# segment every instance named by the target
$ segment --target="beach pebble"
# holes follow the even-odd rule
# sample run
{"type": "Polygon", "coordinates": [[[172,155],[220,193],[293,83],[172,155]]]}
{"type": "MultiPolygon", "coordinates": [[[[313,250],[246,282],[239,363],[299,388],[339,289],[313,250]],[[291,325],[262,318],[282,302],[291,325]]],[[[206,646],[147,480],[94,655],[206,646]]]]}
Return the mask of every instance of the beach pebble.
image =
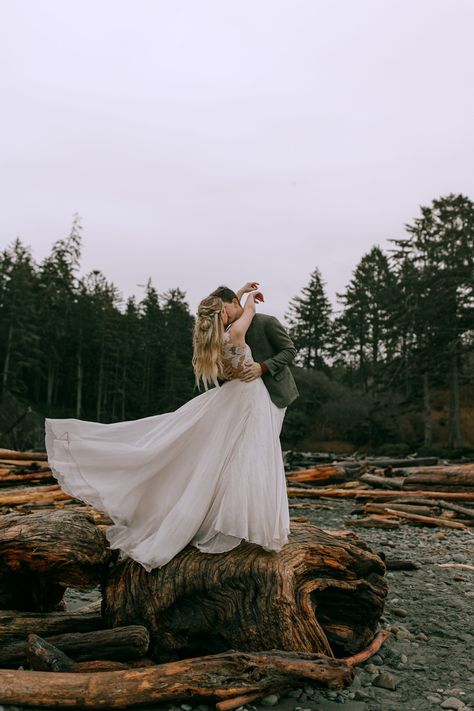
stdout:
{"type": "Polygon", "coordinates": [[[279,699],[278,695],[274,694],[270,694],[262,698],[260,702],[265,706],[274,706],[278,703],[279,699]]]}
{"type": "Polygon", "coordinates": [[[397,640],[404,640],[409,641],[413,638],[412,637],[411,633],[407,630],[402,628],[399,628],[395,635],[397,640]]]}
{"type": "Polygon", "coordinates": [[[379,654],[375,654],[371,659],[373,664],[379,666],[383,665],[384,661],[381,655],[379,654]]]}
{"type": "Polygon", "coordinates": [[[392,612],[396,615],[400,617],[406,617],[408,616],[408,612],[406,609],[399,607],[393,607],[392,610],[392,612]]]}
{"type": "Polygon", "coordinates": [[[179,707],[184,711],[192,711],[193,707],[191,705],[187,704],[183,704],[179,707]]]}
{"type": "Polygon", "coordinates": [[[397,685],[397,681],[393,675],[389,672],[384,671],[379,673],[372,683],[375,686],[389,690],[394,691],[397,685]]]}
{"type": "Polygon", "coordinates": [[[377,668],[373,663],[369,663],[364,667],[364,671],[369,674],[374,674],[378,673],[379,670],[377,668]]]}
{"type": "Polygon", "coordinates": [[[461,700],[454,697],[449,697],[440,704],[441,708],[446,709],[452,709],[456,710],[461,711],[466,708],[465,704],[461,700]]]}

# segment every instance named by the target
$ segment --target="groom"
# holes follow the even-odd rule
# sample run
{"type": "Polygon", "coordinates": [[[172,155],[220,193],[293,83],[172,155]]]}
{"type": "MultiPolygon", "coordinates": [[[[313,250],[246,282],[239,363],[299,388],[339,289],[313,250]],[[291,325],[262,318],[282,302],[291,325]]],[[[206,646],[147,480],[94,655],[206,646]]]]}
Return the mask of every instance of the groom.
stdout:
{"type": "MultiPolygon", "coordinates": [[[[247,382],[261,377],[269,393],[272,402],[282,410],[282,422],[287,406],[297,398],[299,393],[289,366],[295,358],[297,352],[293,343],[283,326],[276,317],[266,314],[256,313],[247,331],[245,339],[250,347],[255,362],[244,369],[241,379],[247,382]]],[[[224,285],[219,287],[211,294],[222,299],[230,324],[240,317],[243,311],[240,301],[241,295],[258,287],[257,283],[250,282],[236,293],[224,285]]]]}

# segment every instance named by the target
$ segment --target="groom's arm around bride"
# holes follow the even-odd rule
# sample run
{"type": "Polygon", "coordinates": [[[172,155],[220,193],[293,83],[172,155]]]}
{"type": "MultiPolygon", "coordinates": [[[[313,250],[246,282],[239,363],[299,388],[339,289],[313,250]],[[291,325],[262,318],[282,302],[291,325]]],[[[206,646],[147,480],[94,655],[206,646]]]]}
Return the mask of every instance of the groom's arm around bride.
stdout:
{"type": "MultiPolygon", "coordinates": [[[[273,403],[280,408],[285,408],[297,398],[299,394],[292,374],[289,367],[293,361],[297,352],[294,345],[285,328],[276,317],[266,314],[256,313],[246,334],[246,341],[250,347],[255,363],[249,367],[242,375],[242,379],[251,380],[261,376],[273,403]]],[[[219,297],[223,300],[230,322],[236,320],[242,312],[239,296],[255,287],[256,282],[250,282],[236,293],[224,286],[219,287],[211,294],[219,297]]]]}

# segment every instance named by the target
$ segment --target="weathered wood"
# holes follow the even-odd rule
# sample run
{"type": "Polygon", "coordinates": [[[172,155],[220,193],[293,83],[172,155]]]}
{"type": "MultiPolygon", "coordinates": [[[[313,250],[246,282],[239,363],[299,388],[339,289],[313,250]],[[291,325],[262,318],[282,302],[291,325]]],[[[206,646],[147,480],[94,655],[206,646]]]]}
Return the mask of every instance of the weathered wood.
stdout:
{"type": "Polygon", "coordinates": [[[468,477],[474,477],[474,463],[465,463],[463,464],[443,464],[435,466],[424,467],[415,465],[404,469],[400,474],[407,477],[414,476],[421,476],[425,474],[430,475],[440,475],[446,477],[446,481],[450,481],[451,478],[455,479],[459,476],[463,478],[468,477]]]}
{"type": "MultiPolygon", "coordinates": [[[[432,501],[430,506],[421,506],[402,503],[403,504],[395,504],[390,501],[390,508],[399,511],[404,511],[408,513],[416,513],[422,515],[431,515],[434,509],[438,504],[432,501]]],[[[386,510],[386,505],[382,503],[367,502],[364,507],[364,513],[370,514],[375,513],[383,514],[386,510]]]]}
{"type": "Polygon", "coordinates": [[[62,706],[78,708],[124,708],[128,706],[161,703],[188,698],[206,699],[213,701],[232,698],[241,695],[299,686],[304,681],[323,687],[334,689],[348,686],[353,680],[353,667],[342,660],[338,660],[324,655],[270,650],[258,653],[249,653],[233,651],[214,655],[181,660],[149,668],[97,673],[54,673],[0,670],[0,703],[56,708],[62,706]]]}
{"type": "Polygon", "coordinates": [[[219,554],[203,554],[190,545],[165,566],[148,573],[134,561],[126,560],[110,569],[103,586],[103,614],[107,626],[139,623],[147,626],[151,634],[151,657],[161,661],[176,653],[185,654],[222,651],[230,648],[257,651],[272,649],[333,653],[355,652],[366,646],[374,635],[382,611],[386,588],[383,563],[376,555],[340,537],[331,536],[310,524],[293,522],[289,542],[279,553],[266,552],[259,546],[244,542],[230,552],[219,554]]]}
{"type": "Polygon", "coordinates": [[[463,570],[474,571],[474,566],[472,565],[460,563],[450,562],[451,563],[438,564],[439,567],[446,568],[453,568],[463,570]]]}
{"type": "Polygon", "coordinates": [[[460,522],[447,520],[439,518],[426,516],[417,515],[395,510],[387,507],[386,512],[395,516],[409,520],[420,524],[451,528],[462,530],[468,530],[468,528],[465,524],[460,522]]]}
{"type": "Polygon", "coordinates": [[[27,641],[25,647],[25,655],[28,663],[31,669],[38,671],[67,672],[75,671],[75,663],[65,654],[61,650],[35,634],[28,634],[27,641]]]}
{"type": "Polygon", "coordinates": [[[286,474],[287,481],[291,483],[307,482],[315,485],[324,485],[343,482],[349,479],[352,475],[346,471],[345,467],[330,465],[322,465],[317,467],[290,472],[286,474]]]}
{"type": "MultiPolygon", "coordinates": [[[[215,705],[217,711],[231,711],[234,709],[262,698],[262,692],[258,692],[250,694],[242,695],[223,701],[217,702],[215,705]]],[[[273,690],[267,690],[263,693],[268,694],[272,691],[278,691],[278,689],[273,690]]]]}
{"type": "Polygon", "coordinates": [[[16,488],[0,492],[0,506],[16,506],[26,504],[30,506],[39,505],[45,505],[45,503],[52,503],[58,501],[70,500],[72,498],[60,489],[59,485],[52,485],[48,486],[40,486],[28,488],[16,488]]]}
{"type": "Polygon", "coordinates": [[[380,554],[384,561],[386,566],[387,571],[412,570],[416,570],[420,568],[420,564],[415,561],[411,561],[399,559],[391,558],[386,558],[384,554],[380,554]]]}
{"type": "Polygon", "coordinates": [[[408,489],[433,486],[439,488],[446,488],[449,490],[473,489],[474,485],[474,465],[459,465],[461,466],[448,468],[432,467],[427,471],[420,469],[414,471],[410,469],[406,470],[407,474],[403,481],[403,488],[408,489]]]}
{"type": "Polygon", "coordinates": [[[375,514],[359,519],[352,519],[345,522],[345,525],[352,527],[371,528],[385,528],[392,529],[399,528],[400,522],[393,517],[376,514],[375,514]]]}
{"type": "Polygon", "coordinates": [[[65,510],[30,514],[26,516],[11,514],[0,517],[0,557],[2,564],[0,571],[0,608],[40,611],[52,611],[61,599],[66,587],[95,587],[100,581],[103,569],[111,558],[111,552],[106,546],[104,535],[90,519],[78,513],[65,510]]]}
{"type": "Polygon", "coordinates": [[[11,470],[17,469],[21,470],[25,468],[36,468],[39,470],[49,469],[49,464],[45,462],[30,460],[20,460],[6,459],[0,458],[0,469],[5,467],[11,470]]]}
{"type": "Polygon", "coordinates": [[[369,484],[376,487],[380,487],[384,489],[402,489],[405,481],[401,478],[394,478],[375,475],[376,474],[366,473],[361,476],[360,480],[369,484]]]}
{"type": "Polygon", "coordinates": [[[76,662],[75,665],[75,671],[82,673],[112,671],[130,669],[136,669],[148,667],[157,667],[156,663],[152,660],[148,658],[138,658],[138,659],[125,662],[106,660],[96,660],[76,662]]]}
{"type": "MultiPolygon", "coordinates": [[[[131,625],[124,627],[119,627],[82,633],[68,633],[45,637],[44,641],[55,647],[76,661],[99,660],[99,659],[116,661],[138,659],[146,656],[149,646],[150,637],[146,628],[139,625],[131,625]]],[[[25,642],[11,642],[0,647],[0,664],[5,667],[25,663],[25,642]]]]}
{"type": "MultiPolygon", "coordinates": [[[[343,660],[351,666],[355,666],[365,661],[378,652],[385,641],[391,634],[389,630],[381,630],[374,638],[370,644],[366,649],[351,657],[347,657],[343,660]]],[[[264,695],[261,691],[253,694],[242,695],[216,703],[216,707],[217,711],[230,711],[243,705],[248,704],[259,699],[264,695]]],[[[268,694],[270,690],[267,690],[263,693],[268,694]]],[[[277,689],[272,691],[279,691],[277,689]]]]}
{"type": "Polygon", "coordinates": [[[377,633],[369,645],[365,649],[350,657],[347,657],[343,660],[350,665],[355,666],[365,661],[377,653],[380,649],[382,645],[390,636],[391,632],[385,629],[377,633]]]}
{"type": "Polygon", "coordinates": [[[1,448],[0,451],[0,459],[15,460],[45,461],[47,461],[47,454],[39,452],[19,452],[19,451],[1,448]]]}
{"type": "Polygon", "coordinates": [[[429,490],[398,491],[367,489],[333,489],[319,488],[301,489],[294,487],[288,487],[287,492],[289,497],[309,498],[345,498],[368,499],[398,499],[402,498],[407,499],[411,497],[418,498],[423,498],[440,499],[454,501],[474,501],[474,493],[464,492],[429,491],[429,490]]]}
{"type": "MultiPolygon", "coordinates": [[[[474,517],[474,508],[465,507],[458,504],[437,499],[436,501],[429,498],[418,498],[414,497],[409,499],[411,505],[419,507],[422,506],[429,506],[454,511],[463,515],[470,519],[474,517]]],[[[398,508],[393,504],[400,504],[396,498],[389,503],[392,508],[398,508]]]]}
{"type": "Polygon", "coordinates": [[[0,487],[9,487],[15,484],[26,484],[30,485],[55,480],[51,472],[21,473],[14,473],[8,472],[8,473],[0,475],[0,487]]]}
{"type": "Polygon", "coordinates": [[[14,610],[0,610],[0,641],[3,645],[11,641],[23,640],[31,633],[35,633],[41,636],[55,635],[67,632],[86,632],[103,629],[104,625],[100,610],[96,612],[85,612],[81,611],[67,612],[62,611],[45,613],[21,612],[14,610]]]}
{"type": "Polygon", "coordinates": [[[426,466],[432,466],[438,464],[440,458],[436,457],[413,458],[399,459],[394,459],[382,457],[368,458],[362,461],[368,465],[384,469],[389,468],[395,469],[426,466]]]}

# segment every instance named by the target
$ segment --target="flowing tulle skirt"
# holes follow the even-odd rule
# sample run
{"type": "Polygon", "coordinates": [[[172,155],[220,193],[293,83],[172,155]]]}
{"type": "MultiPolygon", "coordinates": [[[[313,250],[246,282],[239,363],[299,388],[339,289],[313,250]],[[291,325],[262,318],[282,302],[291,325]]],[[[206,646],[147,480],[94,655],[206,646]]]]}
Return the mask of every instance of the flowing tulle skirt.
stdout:
{"type": "Polygon", "coordinates": [[[105,532],[111,547],[139,562],[148,570],[163,566],[189,543],[206,553],[218,553],[230,550],[244,540],[258,544],[268,550],[279,551],[289,538],[289,513],[286,486],[279,436],[285,411],[274,405],[261,378],[248,383],[236,380],[197,396],[176,411],[131,421],[105,424],[73,419],[46,419],[46,447],[52,471],[65,491],[107,513],[114,522],[105,532]]]}

